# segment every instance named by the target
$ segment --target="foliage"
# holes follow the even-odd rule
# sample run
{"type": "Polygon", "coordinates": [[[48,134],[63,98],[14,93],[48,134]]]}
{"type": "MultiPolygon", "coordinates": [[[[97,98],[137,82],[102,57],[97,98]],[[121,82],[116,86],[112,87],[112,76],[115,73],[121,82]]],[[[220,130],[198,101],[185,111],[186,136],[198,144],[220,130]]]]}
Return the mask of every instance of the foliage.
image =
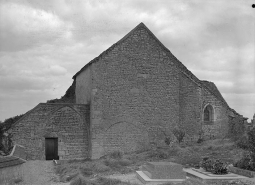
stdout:
{"type": "Polygon", "coordinates": [[[197,143],[202,143],[204,140],[203,135],[204,137],[204,131],[202,130],[201,129],[198,133],[199,137],[197,141],[197,143]]]}
{"type": "Polygon", "coordinates": [[[185,131],[182,130],[178,128],[174,128],[173,131],[174,136],[175,136],[179,143],[181,143],[183,140],[185,136],[185,131]]]}
{"type": "Polygon", "coordinates": [[[119,151],[114,151],[109,154],[110,158],[115,159],[121,159],[123,156],[123,152],[119,151]]]}
{"type": "Polygon", "coordinates": [[[239,168],[248,170],[255,171],[255,169],[254,154],[250,152],[245,151],[247,152],[244,152],[242,158],[235,163],[234,162],[234,166],[239,168]]]}
{"type": "Polygon", "coordinates": [[[5,120],[5,121],[0,123],[0,151],[1,151],[6,155],[8,155],[11,150],[13,146],[12,138],[12,134],[7,134],[7,132],[17,120],[18,120],[24,115],[19,115],[6,119],[5,120]]]}
{"type": "Polygon", "coordinates": [[[169,155],[168,152],[163,149],[155,149],[157,150],[152,150],[148,152],[148,157],[154,159],[167,159],[169,155]]]}
{"type": "Polygon", "coordinates": [[[204,157],[200,163],[200,166],[205,170],[209,172],[212,172],[214,174],[227,174],[228,172],[227,168],[227,164],[226,164],[220,160],[219,159],[213,160],[215,159],[211,159],[207,157],[205,157],[205,159],[204,157]]]}
{"type": "Polygon", "coordinates": [[[249,148],[248,138],[245,136],[240,137],[236,142],[235,141],[236,146],[242,149],[246,150],[250,149],[249,148]]]}
{"type": "Polygon", "coordinates": [[[199,165],[199,163],[201,160],[201,155],[197,152],[192,149],[193,148],[186,147],[188,148],[180,148],[177,154],[176,158],[176,162],[181,164],[183,165],[195,167],[199,165]]]}
{"type": "Polygon", "coordinates": [[[242,116],[237,116],[233,118],[230,118],[229,121],[229,134],[230,138],[231,138],[235,141],[239,139],[240,137],[244,135],[245,131],[245,128],[243,118],[242,116]]]}
{"type": "MultiPolygon", "coordinates": [[[[244,169],[251,170],[251,171],[255,171],[255,128],[253,128],[247,133],[248,137],[246,141],[244,143],[246,144],[243,146],[242,144],[241,147],[245,147],[245,149],[248,151],[244,152],[244,153],[241,159],[234,164],[234,166],[244,169]]],[[[239,145],[240,147],[240,142],[239,145]]]]}
{"type": "Polygon", "coordinates": [[[72,84],[67,90],[64,96],[63,96],[59,99],[55,98],[57,99],[48,100],[47,103],[74,103],[75,101],[75,79],[72,84]]]}
{"type": "Polygon", "coordinates": [[[247,134],[248,134],[248,143],[249,147],[248,150],[255,154],[255,126],[254,128],[250,130],[247,134]]]}
{"type": "Polygon", "coordinates": [[[113,179],[109,178],[101,177],[94,179],[93,180],[87,179],[84,177],[80,175],[78,176],[74,179],[72,181],[70,184],[71,185],[135,185],[137,184],[132,184],[128,182],[123,182],[117,179],[113,179]]]}

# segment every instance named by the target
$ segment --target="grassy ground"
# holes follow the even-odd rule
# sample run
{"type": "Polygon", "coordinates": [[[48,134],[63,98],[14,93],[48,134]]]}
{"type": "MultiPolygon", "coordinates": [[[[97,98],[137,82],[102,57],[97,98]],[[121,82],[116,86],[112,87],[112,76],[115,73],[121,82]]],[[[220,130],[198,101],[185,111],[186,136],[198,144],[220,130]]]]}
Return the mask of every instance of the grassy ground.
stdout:
{"type": "MultiPolygon", "coordinates": [[[[149,161],[158,161],[175,162],[181,164],[185,167],[196,167],[199,163],[203,157],[209,157],[216,158],[228,163],[232,163],[240,158],[243,150],[237,147],[234,143],[229,140],[210,140],[212,141],[207,141],[200,144],[194,143],[191,145],[176,145],[172,147],[167,147],[154,149],[137,153],[126,154],[122,156],[117,152],[103,158],[96,160],[79,160],[59,161],[56,167],[56,171],[59,175],[62,182],[71,181],[71,185],[99,185],[103,184],[116,185],[125,185],[132,184],[113,179],[104,178],[105,176],[113,174],[125,174],[134,172],[138,170],[140,166],[149,161]]],[[[198,182],[186,182],[183,184],[198,184],[198,182]]]]}

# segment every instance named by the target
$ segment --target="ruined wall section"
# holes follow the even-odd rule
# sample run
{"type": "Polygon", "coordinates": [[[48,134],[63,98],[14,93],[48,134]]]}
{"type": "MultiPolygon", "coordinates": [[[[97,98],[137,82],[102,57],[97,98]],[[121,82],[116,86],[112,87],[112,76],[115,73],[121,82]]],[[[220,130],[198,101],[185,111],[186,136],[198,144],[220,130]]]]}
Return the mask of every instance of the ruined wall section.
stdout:
{"type": "Polygon", "coordinates": [[[88,157],[89,143],[88,137],[89,133],[89,106],[85,105],[71,104],[53,104],[41,103],[33,109],[27,113],[14,125],[10,131],[13,135],[13,139],[14,143],[19,144],[25,147],[28,159],[38,159],[42,160],[45,159],[45,138],[58,138],[58,154],[60,159],[65,159],[84,158],[88,157]]]}
{"type": "Polygon", "coordinates": [[[173,61],[173,57],[169,56],[159,44],[145,28],[139,28],[112,49],[105,54],[96,62],[92,63],[92,93],[91,116],[92,150],[92,157],[97,158],[107,153],[115,150],[130,151],[138,150],[147,145],[153,143],[157,145],[164,144],[164,134],[166,134],[179,123],[179,70],[173,61]],[[128,133],[123,135],[118,133],[124,133],[127,129],[128,133]],[[118,124],[125,125],[120,127],[118,124]]]}
{"type": "Polygon", "coordinates": [[[75,91],[76,97],[76,103],[83,104],[90,104],[91,100],[92,81],[91,76],[92,78],[91,70],[91,66],[88,66],[85,70],[76,77],[76,87],[75,91]]]}

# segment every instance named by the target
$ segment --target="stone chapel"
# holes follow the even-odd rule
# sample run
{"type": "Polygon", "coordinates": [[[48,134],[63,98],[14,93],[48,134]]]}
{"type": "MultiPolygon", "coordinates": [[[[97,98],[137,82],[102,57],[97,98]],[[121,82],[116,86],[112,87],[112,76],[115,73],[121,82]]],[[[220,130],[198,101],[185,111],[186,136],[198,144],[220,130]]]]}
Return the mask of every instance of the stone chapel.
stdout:
{"type": "Polygon", "coordinates": [[[28,159],[67,159],[98,158],[112,151],[117,151],[129,152],[146,149],[152,145],[160,146],[165,145],[165,136],[172,136],[172,131],[175,127],[186,132],[184,142],[195,141],[202,135],[206,139],[224,137],[228,132],[228,123],[229,117],[234,117],[238,115],[234,110],[230,108],[213,82],[200,80],[179,61],[156,37],[142,22],[141,23],[120,40],[98,56],[89,62],[81,69],[73,77],[74,81],[72,87],[75,93],[72,101],[68,103],[41,103],[25,114],[21,119],[16,122],[11,130],[15,143],[25,146],[28,159]]]}

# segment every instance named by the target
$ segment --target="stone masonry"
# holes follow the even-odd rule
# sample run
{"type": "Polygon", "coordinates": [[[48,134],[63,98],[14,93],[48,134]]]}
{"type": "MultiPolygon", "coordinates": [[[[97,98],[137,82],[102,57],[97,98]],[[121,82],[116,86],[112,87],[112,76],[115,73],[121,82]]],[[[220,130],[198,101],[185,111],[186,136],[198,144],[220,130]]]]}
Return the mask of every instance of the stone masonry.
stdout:
{"type": "Polygon", "coordinates": [[[50,137],[58,138],[58,154],[60,159],[86,158],[90,154],[88,153],[89,149],[89,107],[85,105],[73,104],[57,104],[41,103],[20,119],[14,126],[11,131],[13,135],[13,141],[16,143],[24,146],[26,150],[27,155],[27,159],[45,159],[45,138],[52,138],[50,137]]]}
{"type": "Polygon", "coordinates": [[[221,137],[227,133],[227,124],[229,107],[213,83],[205,81],[201,81],[194,75],[179,61],[172,54],[153,34],[142,22],[134,29],[118,42],[82,68],[74,77],[76,81],[76,103],[84,104],[89,103],[91,107],[91,125],[90,129],[91,135],[92,157],[97,158],[110,152],[116,150],[129,151],[139,150],[152,144],[160,145],[164,145],[164,138],[171,133],[174,128],[178,127],[186,132],[185,141],[196,141],[200,132],[203,132],[205,137],[210,138],[221,137]],[[213,108],[213,119],[209,122],[204,123],[203,111],[208,104],[213,108]]]}

